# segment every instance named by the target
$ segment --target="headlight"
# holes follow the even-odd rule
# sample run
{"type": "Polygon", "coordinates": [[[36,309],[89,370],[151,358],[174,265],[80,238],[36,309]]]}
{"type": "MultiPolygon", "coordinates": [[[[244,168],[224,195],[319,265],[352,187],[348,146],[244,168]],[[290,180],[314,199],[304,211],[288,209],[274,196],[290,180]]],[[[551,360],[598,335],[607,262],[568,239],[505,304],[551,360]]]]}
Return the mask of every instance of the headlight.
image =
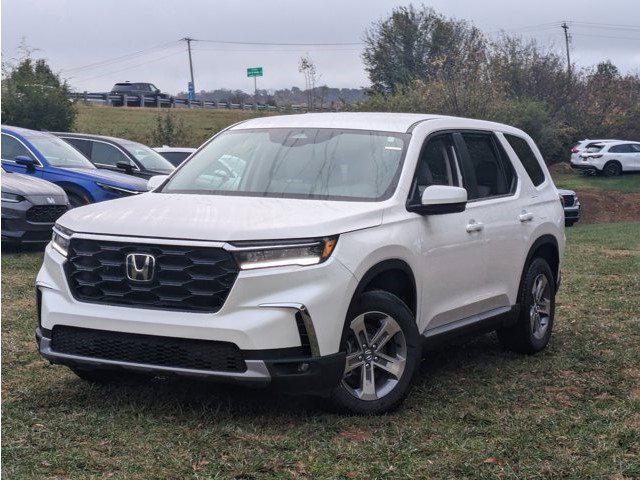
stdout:
{"type": "Polygon", "coordinates": [[[125,196],[134,195],[140,193],[139,191],[131,190],[123,188],[113,186],[98,182],[95,184],[104,190],[118,195],[125,196]]]}
{"type": "Polygon", "coordinates": [[[306,266],[318,264],[327,260],[333,251],[337,242],[337,237],[328,237],[320,239],[309,239],[290,241],[286,241],[270,244],[235,243],[230,248],[241,270],[285,266],[306,266]]]}
{"type": "Polygon", "coordinates": [[[74,233],[70,230],[57,224],[53,228],[52,234],[52,238],[51,242],[52,248],[65,257],[67,257],[68,253],[68,249],[71,236],[74,233]]]}
{"type": "Polygon", "coordinates": [[[17,203],[21,202],[26,199],[23,196],[6,192],[2,192],[1,195],[2,201],[12,202],[13,203],[17,203]]]}

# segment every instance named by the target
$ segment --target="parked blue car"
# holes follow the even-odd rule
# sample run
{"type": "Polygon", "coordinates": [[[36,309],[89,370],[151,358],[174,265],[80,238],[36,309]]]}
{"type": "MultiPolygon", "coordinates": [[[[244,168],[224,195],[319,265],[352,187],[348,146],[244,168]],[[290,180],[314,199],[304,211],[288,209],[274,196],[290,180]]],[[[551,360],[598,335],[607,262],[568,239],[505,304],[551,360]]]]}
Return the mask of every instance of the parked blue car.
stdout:
{"type": "Polygon", "coordinates": [[[147,191],[147,182],[139,178],[105,169],[98,169],[78,151],[63,140],[49,133],[8,126],[1,126],[1,144],[2,166],[6,171],[29,174],[59,185],[67,194],[71,207],[127,196],[147,191]]]}

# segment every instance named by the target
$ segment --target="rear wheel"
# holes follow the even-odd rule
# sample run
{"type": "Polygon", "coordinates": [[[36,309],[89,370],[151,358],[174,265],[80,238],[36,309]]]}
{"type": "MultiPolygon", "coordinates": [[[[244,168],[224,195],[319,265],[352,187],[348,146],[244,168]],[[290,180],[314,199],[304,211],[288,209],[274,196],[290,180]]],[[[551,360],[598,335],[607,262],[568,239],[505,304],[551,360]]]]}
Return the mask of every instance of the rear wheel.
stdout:
{"type": "Polygon", "coordinates": [[[555,308],[555,282],[553,274],[549,265],[543,258],[537,257],[529,264],[522,283],[519,297],[520,311],[517,323],[510,327],[503,327],[497,331],[500,342],[507,349],[522,353],[532,354],[544,349],[548,344],[551,334],[553,325],[555,308]]]}
{"type": "Polygon", "coordinates": [[[358,414],[380,414],[396,408],[409,392],[416,369],[421,357],[421,343],[414,317],[408,307],[396,296],[384,291],[373,291],[362,294],[356,307],[346,322],[341,349],[346,352],[345,370],[340,385],[333,390],[331,397],[334,405],[340,410],[358,414]]]}
{"type": "Polygon", "coordinates": [[[621,164],[616,161],[609,161],[603,168],[603,174],[606,176],[617,176],[621,174],[622,173],[622,169],[621,164]]]}

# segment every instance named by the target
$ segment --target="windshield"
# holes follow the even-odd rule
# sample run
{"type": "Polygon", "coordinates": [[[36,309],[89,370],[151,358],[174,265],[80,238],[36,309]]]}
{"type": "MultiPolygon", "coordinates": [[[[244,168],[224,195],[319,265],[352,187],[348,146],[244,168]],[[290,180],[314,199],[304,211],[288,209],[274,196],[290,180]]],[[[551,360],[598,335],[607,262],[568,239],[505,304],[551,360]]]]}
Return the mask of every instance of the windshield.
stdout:
{"type": "Polygon", "coordinates": [[[174,170],[174,166],[166,159],[158,153],[145,145],[134,142],[123,142],[121,145],[128,151],[142,164],[145,169],[155,171],[161,173],[169,173],[174,170]]]}
{"type": "Polygon", "coordinates": [[[93,169],[97,168],[77,150],[62,139],[55,137],[36,136],[28,138],[29,142],[43,155],[49,165],[54,167],[69,168],[82,168],[93,169]]]}
{"type": "Polygon", "coordinates": [[[405,134],[352,130],[324,129],[294,129],[278,128],[229,131],[215,138],[190,158],[162,188],[163,193],[200,193],[209,194],[340,200],[378,201],[390,197],[396,186],[409,136],[405,134]]]}

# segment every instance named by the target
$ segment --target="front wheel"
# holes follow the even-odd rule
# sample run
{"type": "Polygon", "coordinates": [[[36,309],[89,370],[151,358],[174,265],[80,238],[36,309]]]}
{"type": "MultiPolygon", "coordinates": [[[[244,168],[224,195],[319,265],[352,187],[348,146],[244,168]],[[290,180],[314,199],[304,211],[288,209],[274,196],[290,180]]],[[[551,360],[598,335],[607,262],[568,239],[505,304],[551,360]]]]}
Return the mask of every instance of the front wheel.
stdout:
{"type": "Polygon", "coordinates": [[[550,340],[554,320],[556,287],[554,276],[550,267],[545,259],[537,257],[529,264],[523,279],[519,296],[520,310],[519,317],[515,325],[501,328],[497,330],[499,339],[504,348],[521,353],[533,354],[545,348],[550,340]]]}
{"type": "Polygon", "coordinates": [[[370,291],[363,294],[347,320],[344,331],[341,348],[346,352],[346,362],[342,380],[331,394],[333,405],[342,411],[358,414],[381,414],[396,408],[409,393],[414,375],[421,357],[421,343],[414,316],[406,305],[396,296],[384,291],[370,291]]]}

